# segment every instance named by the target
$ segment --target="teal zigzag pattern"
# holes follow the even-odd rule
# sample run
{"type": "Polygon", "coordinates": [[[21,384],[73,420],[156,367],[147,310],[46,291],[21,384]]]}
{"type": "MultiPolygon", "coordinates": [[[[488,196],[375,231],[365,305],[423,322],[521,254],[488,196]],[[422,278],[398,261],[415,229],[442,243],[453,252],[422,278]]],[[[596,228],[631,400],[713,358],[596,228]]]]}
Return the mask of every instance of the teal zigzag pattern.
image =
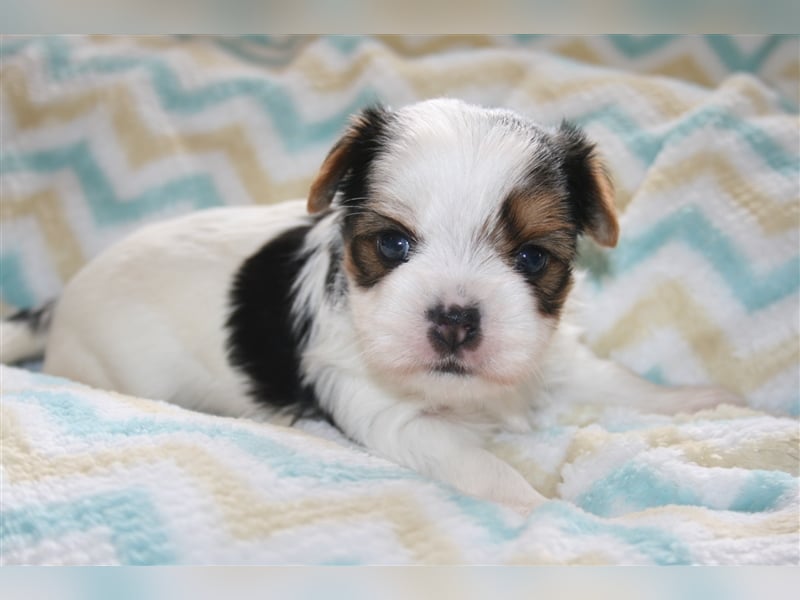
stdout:
{"type": "Polygon", "coordinates": [[[26,154],[9,154],[0,156],[0,174],[22,171],[32,171],[40,173],[50,173],[66,169],[71,170],[80,182],[96,223],[100,225],[108,225],[143,218],[152,213],[182,202],[188,202],[193,209],[206,208],[222,204],[211,176],[207,174],[195,174],[177,178],[156,186],[132,198],[119,197],[104,171],[97,163],[86,142],[80,142],[63,147],[26,154]]]}
{"type": "Polygon", "coordinates": [[[656,133],[642,128],[618,105],[610,105],[571,118],[579,124],[586,126],[595,123],[599,123],[611,131],[623,141],[632,153],[648,166],[652,164],[659,153],[666,143],[675,143],[696,131],[709,127],[734,133],[749,146],[757,157],[776,171],[787,177],[797,178],[800,173],[800,161],[795,153],[787,151],[769,135],[751,123],[731,115],[720,109],[712,106],[706,107],[679,121],[665,131],[656,133]]]}
{"type": "MultiPolygon", "coordinates": [[[[797,36],[789,35],[773,35],[769,36],[755,48],[750,51],[743,50],[733,37],[728,35],[710,34],[702,36],[698,36],[731,72],[742,71],[758,73],[769,58],[783,45],[796,42],[797,36]]],[[[619,35],[609,35],[608,38],[616,49],[629,58],[643,58],[663,49],[673,43],[681,40],[681,36],[673,35],[653,35],[641,36],[619,35]]]]}
{"type": "MultiPolygon", "coordinates": [[[[646,260],[668,242],[679,240],[701,254],[711,263],[739,300],[749,310],[758,310],[795,292],[800,286],[800,257],[795,256],[765,275],[754,274],[747,261],[729,240],[705,218],[696,206],[681,211],[661,221],[635,238],[623,238],[618,249],[610,255],[614,273],[621,273],[646,260]]],[[[187,202],[196,209],[218,205],[220,200],[210,175],[191,175],[167,182],[132,198],[120,198],[84,143],[79,143],[66,148],[18,156],[4,157],[0,163],[7,172],[24,169],[51,171],[68,168],[74,172],[81,183],[96,223],[105,225],[140,219],[176,203],[187,202]]],[[[29,306],[34,303],[22,273],[12,256],[3,251],[3,274],[0,283],[4,299],[17,306],[29,306]]]]}
{"type": "MultiPolygon", "coordinates": [[[[733,36],[722,34],[709,34],[697,37],[703,40],[707,48],[732,72],[740,71],[758,73],[777,50],[788,44],[796,44],[800,36],[793,34],[769,35],[755,48],[749,51],[742,49],[733,36]]],[[[215,43],[241,58],[274,66],[285,66],[303,40],[293,37],[284,39],[266,35],[246,35],[233,37],[221,36],[214,39],[215,43]],[[248,46],[271,49],[275,58],[271,60],[247,50],[248,46]]],[[[645,58],[674,43],[680,43],[685,36],[673,35],[632,35],[617,34],[605,36],[617,50],[627,57],[633,59],[645,58]]],[[[369,36],[336,35],[323,37],[344,56],[349,56],[371,41],[369,36]]],[[[13,54],[35,40],[17,40],[7,39],[0,49],[0,57],[13,54]]],[[[528,45],[551,36],[532,34],[522,34],[511,36],[521,45],[528,45]]]]}
{"type": "Polygon", "coordinates": [[[110,540],[121,564],[138,565],[172,564],[176,562],[176,556],[157,509],[143,491],[132,489],[92,495],[70,502],[61,502],[20,510],[10,510],[0,513],[0,539],[5,553],[17,546],[29,546],[76,532],[84,532],[95,528],[110,529],[110,540]]]}
{"type": "MultiPolygon", "coordinates": [[[[348,105],[331,117],[318,122],[306,122],[296,109],[290,94],[283,87],[269,79],[269,73],[259,78],[234,78],[189,90],[184,89],[175,73],[163,60],[156,57],[92,57],[82,61],[72,61],[71,47],[65,39],[54,37],[41,40],[50,73],[55,80],[63,80],[89,73],[118,73],[141,67],[149,70],[153,87],[166,110],[184,113],[193,113],[208,109],[234,98],[244,96],[253,98],[264,113],[270,116],[280,136],[283,147],[290,152],[297,152],[312,144],[330,143],[343,128],[349,116],[361,108],[381,98],[380,92],[366,85],[348,105]]],[[[719,107],[708,107],[660,133],[648,132],[620,107],[614,106],[572,117],[579,122],[586,124],[599,121],[620,135],[636,157],[649,165],[666,140],[676,136],[681,137],[710,124],[736,133],[775,169],[782,173],[795,175],[799,170],[796,158],[771,140],[770,136],[755,126],[731,115],[719,107]]],[[[17,52],[26,46],[19,45],[17,52]]]]}
{"type": "MultiPolygon", "coordinates": [[[[240,94],[254,94],[261,99],[262,110],[283,112],[285,127],[279,131],[288,145],[298,148],[321,138],[332,138],[351,107],[304,136],[296,133],[306,127],[296,112],[285,109],[292,101],[287,93],[274,94],[280,88],[262,79],[240,79],[214,84],[190,92],[184,91],[171,68],[158,59],[137,57],[106,57],[73,63],[70,59],[70,44],[66,38],[53,37],[40,40],[6,40],[1,48],[5,54],[13,54],[35,41],[44,49],[51,72],[56,79],[73,77],[86,72],[124,70],[142,66],[150,70],[153,83],[166,109],[193,112],[212,107],[240,94]]],[[[194,209],[222,204],[210,174],[202,173],[177,178],[150,189],[134,198],[119,198],[108,176],[97,163],[86,141],[28,154],[9,153],[0,157],[0,173],[31,171],[43,174],[65,169],[71,170],[79,180],[96,223],[106,225],[145,218],[154,212],[179,202],[186,202],[194,209]]],[[[623,270],[648,257],[670,239],[681,239],[695,249],[706,254],[739,299],[750,311],[761,308],[796,290],[798,286],[797,257],[792,258],[774,272],[757,279],[763,286],[751,286],[752,274],[731,243],[718,231],[711,239],[706,233],[712,229],[707,220],[687,213],[676,222],[668,221],[658,225],[656,230],[621,246],[614,255],[616,267],[623,270]]],[[[583,125],[597,123],[610,129],[626,143],[633,154],[649,165],[655,160],[665,143],[673,143],[702,128],[721,129],[738,135],[760,159],[785,177],[798,178],[797,156],[787,151],[766,133],[744,120],[730,116],[716,107],[705,107],[657,133],[640,128],[634,119],[618,106],[606,106],[572,118],[583,125]]],[[[14,257],[6,251],[3,255],[4,272],[0,286],[7,301],[24,306],[32,304],[32,296],[14,257]]]]}
{"type": "Polygon", "coordinates": [[[51,392],[39,390],[34,392],[9,392],[3,396],[10,402],[34,403],[45,409],[49,414],[67,434],[86,439],[106,439],[110,436],[130,437],[180,433],[198,433],[213,439],[225,439],[271,467],[281,476],[294,478],[311,477],[321,481],[344,483],[348,481],[415,479],[421,478],[416,473],[399,467],[365,466],[357,467],[349,463],[339,463],[328,461],[315,461],[311,455],[306,455],[272,440],[266,436],[260,436],[245,430],[188,422],[179,418],[171,419],[147,417],[141,417],[119,420],[107,420],[98,415],[94,409],[84,401],[77,390],[51,392]]]}
{"type": "MultiPolygon", "coordinates": [[[[679,212],[661,221],[635,238],[623,239],[618,249],[611,255],[614,271],[619,274],[647,259],[670,241],[679,240],[706,257],[720,274],[731,290],[748,310],[760,309],[796,291],[800,285],[800,257],[794,256],[768,274],[760,276],[752,271],[747,261],[721,231],[717,229],[699,212],[700,208],[691,208],[679,212]]],[[[179,202],[189,202],[194,209],[217,205],[221,203],[210,175],[192,175],[173,180],[145,192],[134,198],[119,198],[102,170],[96,163],[86,144],[82,142],[64,148],[23,155],[3,156],[0,164],[5,172],[29,169],[47,172],[68,168],[75,173],[80,182],[97,223],[105,225],[143,218],[149,214],[179,202]]],[[[2,277],[3,296],[10,302],[14,296],[19,296],[27,286],[21,284],[19,270],[9,269],[9,277],[2,277]]],[[[24,293],[22,298],[13,298],[18,300],[31,300],[24,293]]]]}
{"type": "Polygon", "coordinates": [[[639,58],[646,57],[672,43],[679,36],[673,35],[659,35],[654,35],[635,36],[623,35],[609,35],[608,38],[612,43],[614,47],[625,55],[630,58],[639,58]]]}
{"type": "Polygon", "coordinates": [[[164,60],[154,56],[92,57],[82,61],[72,61],[71,56],[71,47],[68,41],[58,36],[41,40],[50,74],[58,82],[91,73],[112,74],[123,73],[140,67],[149,72],[152,84],[163,107],[169,111],[190,114],[206,110],[235,98],[248,97],[255,101],[265,115],[270,116],[286,151],[297,152],[311,145],[332,140],[342,131],[350,116],[361,108],[377,101],[380,95],[368,85],[358,92],[355,98],[333,115],[320,121],[306,121],[296,109],[297,103],[283,86],[271,80],[271,75],[265,72],[259,77],[242,77],[209,84],[190,90],[183,88],[179,78],[164,60]]]}
{"type": "Polygon", "coordinates": [[[594,280],[600,282],[608,275],[616,276],[647,260],[665,245],[674,241],[682,242],[707,260],[720,275],[736,298],[750,311],[759,310],[797,291],[800,287],[800,255],[795,255],[765,274],[756,273],[748,261],[724,233],[716,227],[704,216],[699,207],[689,206],[659,221],[647,230],[630,237],[623,237],[618,248],[609,254],[609,263],[601,277],[594,280]]]}
{"type": "Polygon", "coordinates": [[[267,35],[244,35],[242,36],[214,36],[213,40],[214,44],[241,60],[256,63],[263,66],[276,67],[284,67],[291,63],[300,47],[305,43],[304,37],[291,36],[287,38],[277,38],[267,35]],[[255,50],[268,49],[269,56],[255,50]]]}
{"type": "MultiPolygon", "coordinates": [[[[117,436],[128,439],[134,436],[146,439],[154,435],[188,432],[206,436],[211,440],[223,439],[232,443],[275,471],[280,477],[299,478],[313,478],[322,484],[344,484],[351,482],[422,479],[418,474],[402,467],[359,467],[348,462],[342,463],[316,459],[312,453],[301,453],[267,437],[224,425],[207,425],[189,422],[178,417],[171,419],[147,417],[136,417],[124,419],[107,419],[100,417],[81,395],[80,389],[54,391],[40,390],[5,393],[6,401],[40,405],[66,434],[83,439],[98,441],[117,436]]],[[[502,538],[509,539],[520,534],[522,529],[509,527],[493,504],[475,499],[464,511],[474,517],[475,521],[491,531],[496,528],[503,533],[502,538]]],[[[60,380],[47,376],[36,375],[46,382],[60,383],[60,380]]]]}
{"type": "MultiPolygon", "coordinates": [[[[614,34],[615,35],[600,36],[610,41],[614,48],[629,59],[641,59],[646,58],[673,44],[685,41],[686,37],[702,40],[707,48],[732,72],[739,71],[758,73],[774,53],[786,44],[797,43],[798,35],[769,35],[756,47],[749,51],[742,49],[733,36],[721,34],[712,34],[696,36],[688,36],[661,34],[647,35],[636,35],[614,34]]],[[[532,45],[541,40],[551,37],[546,35],[524,34],[513,36],[521,44],[532,45]]],[[[355,44],[351,41],[345,48],[352,48],[355,44]]]]}
{"type": "Polygon", "coordinates": [[[636,526],[632,527],[606,520],[598,519],[567,502],[550,502],[540,508],[535,515],[536,519],[558,521],[564,534],[583,536],[595,535],[608,536],[630,545],[646,555],[657,565],[687,565],[692,563],[691,553],[688,547],[666,529],[649,526],[636,526]]]}
{"type": "MultiPolygon", "coordinates": [[[[656,564],[662,565],[673,564],[691,564],[691,555],[685,544],[665,530],[647,526],[628,526],[599,519],[593,514],[584,512],[585,508],[576,506],[568,502],[551,501],[541,507],[529,518],[531,523],[556,524],[566,535],[590,536],[597,535],[613,538],[642,552],[656,564]]],[[[496,506],[468,496],[454,495],[451,501],[456,503],[462,512],[474,520],[486,526],[493,542],[502,543],[518,538],[523,531],[522,525],[510,526],[501,516],[496,506]]],[[[665,502],[670,498],[666,495],[665,502]]]]}
{"type": "MultiPolygon", "coordinates": [[[[577,499],[578,505],[592,514],[607,517],[628,512],[635,512],[667,504],[686,506],[696,506],[705,504],[697,490],[674,479],[666,478],[653,469],[652,465],[642,464],[633,459],[593,484],[591,488],[577,499]],[[623,498],[620,490],[627,490],[623,498]]],[[[753,470],[748,475],[748,482],[743,484],[740,491],[724,509],[739,512],[762,512],[774,509],[789,492],[797,487],[797,480],[786,472],[753,470]]],[[[720,480],[727,475],[720,475],[720,480]]]]}
{"type": "MultiPolygon", "coordinates": [[[[269,438],[249,432],[229,424],[210,425],[189,422],[179,417],[135,417],[112,419],[100,417],[81,394],[81,389],[74,388],[50,391],[40,389],[6,394],[9,403],[34,404],[43,408],[65,434],[95,442],[121,437],[139,436],[145,441],[164,433],[191,432],[207,437],[211,446],[219,439],[231,442],[269,466],[281,477],[312,477],[327,485],[395,479],[419,479],[418,475],[398,467],[357,467],[347,462],[338,463],[315,458],[312,451],[300,453],[269,438]]],[[[58,503],[32,511],[4,513],[0,539],[8,543],[32,543],[103,525],[112,530],[112,539],[121,561],[126,564],[162,564],[180,562],[170,544],[151,501],[142,493],[128,490],[88,497],[69,503],[58,503]],[[128,535],[132,530],[139,530],[139,536],[128,535]]],[[[689,564],[692,556],[681,542],[667,532],[654,527],[625,525],[604,521],[566,502],[554,501],[544,506],[532,516],[532,520],[556,526],[569,535],[611,537],[642,552],[657,564],[689,564]]],[[[486,532],[496,544],[512,541],[525,532],[524,526],[510,524],[497,506],[489,502],[453,495],[450,500],[458,510],[486,532]]],[[[42,381],[48,383],[54,379],[46,376],[42,381]]]]}
{"type": "Polygon", "coordinates": [[[730,71],[745,71],[753,73],[757,73],[780,46],[787,43],[796,43],[798,36],[790,35],[778,35],[770,36],[749,53],[741,49],[731,36],[711,34],[704,36],[708,46],[715,51],[717,55],[730,71]]]}

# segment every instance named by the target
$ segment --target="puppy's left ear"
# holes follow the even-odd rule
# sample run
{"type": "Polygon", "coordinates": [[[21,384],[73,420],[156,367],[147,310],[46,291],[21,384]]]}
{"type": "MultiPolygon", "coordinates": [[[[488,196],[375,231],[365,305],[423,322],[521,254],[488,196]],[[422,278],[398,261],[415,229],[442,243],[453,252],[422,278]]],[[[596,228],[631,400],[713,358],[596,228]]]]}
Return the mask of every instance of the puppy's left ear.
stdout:
{"type": "Polygon", "coordinates": [[[571,199],[574,205],[579,227],[593,238],[599,245],[613,248],[617,243],[619,236],[619,228],[614,201],[614,193],[613,186],[603,163],[596,153],[594,144],[588,141],[584,133],[577,127],[567,122],[562,122],[557,135],[565,151],[563,166],[571,199]]]}
{"type": "Polygon", "coordinates": [[[345,180],[357,169],[366,170],[382,144],[387,120],[390,113],[386,108],[376,105],[365,109],[351,120],[349,127],[329,152],[311,186],[307,206],[308,212],[313,214],[327,209],[345,180]]]}

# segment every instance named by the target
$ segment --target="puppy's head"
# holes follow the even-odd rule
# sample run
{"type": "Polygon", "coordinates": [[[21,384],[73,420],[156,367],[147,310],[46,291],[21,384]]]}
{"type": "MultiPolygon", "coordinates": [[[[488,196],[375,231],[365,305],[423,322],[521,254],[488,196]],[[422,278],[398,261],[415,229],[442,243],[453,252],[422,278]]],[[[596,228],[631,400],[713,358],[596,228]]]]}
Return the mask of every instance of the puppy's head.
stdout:
{"type": "Polygon", "coordinates": [[[480,396],[519,385],[533,376],[555,328],[572,281],[571,264],[575,256],[577,237],[584,232],[606,247],[616,245],[618,231],[611,186],[593,149],[578,129],[566,124],[553,130],[543,128],[509,111],[484,109],[453,100],[432,100],[393,111],[374,107],[361,113],[329,154],[311,190],[308,207],[312,213],[332,208],[342,212],[343,268],[348,279],[349,304],[366,363],[381,376],[415,394],[480,396]]]}

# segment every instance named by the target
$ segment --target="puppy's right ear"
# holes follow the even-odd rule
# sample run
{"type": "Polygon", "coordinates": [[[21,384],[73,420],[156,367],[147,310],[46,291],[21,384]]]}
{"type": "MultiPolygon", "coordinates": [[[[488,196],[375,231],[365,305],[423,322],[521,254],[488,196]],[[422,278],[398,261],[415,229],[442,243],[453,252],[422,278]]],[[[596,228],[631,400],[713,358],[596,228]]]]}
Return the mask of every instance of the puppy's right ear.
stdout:
{"type": "Polygon", "coordinates": [[[336,194],[341,188],[343,183],[354,170],[367,168],[383,144],[389,111],[382,106],[378,105],[365,109],[351,120],[349,127],[333,147],[325,159],[310,189],[307,207],[309,213],[321,212],[330,206],[336,194]]]}

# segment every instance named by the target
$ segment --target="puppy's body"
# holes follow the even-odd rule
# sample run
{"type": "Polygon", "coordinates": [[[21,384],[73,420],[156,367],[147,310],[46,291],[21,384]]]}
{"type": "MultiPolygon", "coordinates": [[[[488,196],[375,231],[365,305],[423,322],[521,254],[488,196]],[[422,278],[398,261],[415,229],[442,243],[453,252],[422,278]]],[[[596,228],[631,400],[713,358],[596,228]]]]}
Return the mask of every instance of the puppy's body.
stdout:
{"type": "Polygon", "coordinates": [[[144,397],[171,401],[186,407],[229,416],[257,416],[256,405],[249,393],[249,381],[228,359],[228,332],[225,324],[229,316],[232,283],[243,262],[273,237],[310,221],[303,202],[291,202],[267,208],[251,207],[210,209],[143,228],[95,258],[68,283],[56,307],[45,353],[44,370],[99,387],[144,397]]]}
{"type": "Polygon", "coordinates": [[[216,209],[146,228],[97,258],[69,283],[56,308],[46,353],[45,370],[98,386],[229,416],[267,416],[282,408],[296,415],[322,410],[347,435],[376,452],[471,494],[528,510],[544,500],[512,467],[482,448],[482,436],[490,427],[524,431],[535,402],[612,402],[662,412],[697,409],[733,398],[715,389],[661,389],[589,353],[563,318],[578,234],[586,233],[605,246],[616,244],[617,228],[610,188],[590,144],[572,127],[546,131],[507,111],[491,111],[452,101],[431,101],[392,112],[366,111],[353,125],[326,160],[308,199],[309,216],[302,201],[265,208],[216,209]]]}

